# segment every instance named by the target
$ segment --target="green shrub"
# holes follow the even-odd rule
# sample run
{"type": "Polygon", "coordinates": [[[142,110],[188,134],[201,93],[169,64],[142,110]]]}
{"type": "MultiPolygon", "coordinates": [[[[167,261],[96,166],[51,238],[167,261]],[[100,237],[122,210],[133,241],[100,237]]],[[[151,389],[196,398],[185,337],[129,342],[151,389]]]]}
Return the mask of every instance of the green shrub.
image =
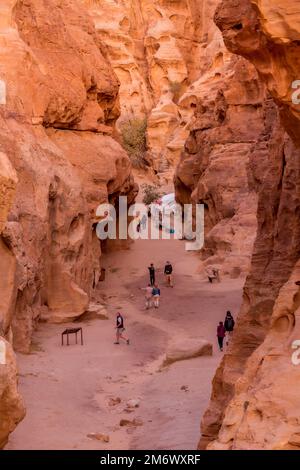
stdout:
{"type": "Polygon", "coordinates": [[[127,151],[132,162],[132,165],[136,168],[144,168],[147,164],[145,157],[145,154],[147,149],[146,140],[147,120],[145,119],[134,118],[123,122],[120,126],[123,144],[124,149],[127,151]]]}
{"type": "Polygon", "coordinates": [[[149,205],[161,197],[161,194],[157,186],[146,184],[144,184],[141,186],[144,194],[143,199],[143,203],[147,205],[149,205]]]}

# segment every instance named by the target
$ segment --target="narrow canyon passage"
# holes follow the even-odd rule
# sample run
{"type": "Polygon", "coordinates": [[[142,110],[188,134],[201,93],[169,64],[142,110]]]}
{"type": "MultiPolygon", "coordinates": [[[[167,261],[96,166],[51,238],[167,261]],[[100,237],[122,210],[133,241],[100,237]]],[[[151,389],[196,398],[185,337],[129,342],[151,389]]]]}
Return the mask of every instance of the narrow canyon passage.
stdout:
{"type": "Polygon", "coordinates": [[[300,0],[265,0],[1,0],[0,11],[0,449],[129,449],[300,450],[299,340],[300,334],[300,0]],[[138,241],[130,245],[118,231],[119,240],[100,243],[98,229],[113,213],[121,221],[123,197],[127,197],[128,204],[160,202],[161,206],[192,205],[194,222],[198,204],[204,205],[204,245],[198,253],[186,253],[184,241],[138,241]],[[143,287],[148,283],[148,265],[156,264],[162,294],[160,310],[145,311],[143,287]],[[222,356],[217,347],[216,328],[229,309],[236,319],[232,343],[222,356]],[[84,345],[61,346],[61,333],[69,326],[83,328],[84,345]],[[116,311],[122,312],[131,344],[114,345],[116,311]],[[164,286],[163,268],[168,259],[175,269],[175,289],[164,286]],[[199,343],[207,355],[183,361],[184,348],[199,352],[199,343]],[[221,275],[221,283],[210,284],[205,276],[210,271],[221,275]],[[171,350],[182,359],[164,367],[171,350]],[[102,268],[106,268],[106,280],[102,282],[102,268]]]}
{"type": "Polygon", "coordinates": [[[128,251],[110,253],[102,258],[107,271],[106,281],[102,284],[110,320],[91,320],[75,324],[83,327],[84,346],[74,345],[60,347],[60,334],[67,325],[53,325],[39,324],[34,340],[31,355],[18,355],[20,374],[20,390],[26,403],[27,415],[11,436],[7,449],[195,449],[199,438],[199,422],[210,398],[211,380],[222,355],[216,349],[215,333],[217,321],[223,318],[228,308],[237,313],[241,300],[243,280],[225,280],[218,284],[211,285],[197,273],[198,259],[196,253],[186,253],[184,242],[171,240],[136,241],[128,251]],[[159,371],[169,340],[181,339],[204,337],[213,343],[213,356],[181,361],[159,371]],[[148,282],[147,267],[151,260],[160,269],[159,277],[161,281],[162,297],[160,310],[145,311],[143,292],[138,289],[148,282]],[[125,315],[126,333],[130,336],[131,345],[114,345],[114,327],[115,313],[119,310],[125,315]],[[175,271],[175,289],[164,288],[162,269],[167,258],[172,261],[175,271]],[[86,436],[90,433],[102,433],[110,437],[110,443],[102,443],[86,436]],[[136,427],[120,427],[121,419],[138,419],[141,425],[136,427]],[[126,404],[130,399],[139,399],[140,405],[131,413],[125,412],[126,404]],[[114,406],[110,405],[115,398],[122,400],[114,406]]]}

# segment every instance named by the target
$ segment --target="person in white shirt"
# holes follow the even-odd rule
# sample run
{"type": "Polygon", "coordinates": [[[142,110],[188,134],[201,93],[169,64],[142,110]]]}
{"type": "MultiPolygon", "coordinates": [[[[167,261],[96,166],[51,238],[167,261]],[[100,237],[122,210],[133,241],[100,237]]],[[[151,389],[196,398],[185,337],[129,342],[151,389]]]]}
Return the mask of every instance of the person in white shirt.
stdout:
{"type": "Polygon", "coordinates": [[[152,295],[153,288],[150,283],[149,283],[147,287],[143,288],[140,289],[145,291],[145,305],[147,310],[151,307],[152,295]]]}

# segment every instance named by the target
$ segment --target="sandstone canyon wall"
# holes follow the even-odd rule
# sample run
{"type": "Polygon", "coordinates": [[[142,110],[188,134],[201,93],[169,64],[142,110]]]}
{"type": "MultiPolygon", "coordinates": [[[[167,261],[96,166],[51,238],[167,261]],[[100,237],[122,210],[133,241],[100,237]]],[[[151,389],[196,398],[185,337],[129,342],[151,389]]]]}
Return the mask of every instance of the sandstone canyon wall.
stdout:
{"type": "Polygon", "coordinates": [[[138,117],[147,119],[148,160],[157,173],[169,173],[172,178],[173,169],[176,164],[188,133],[188,122],[194,111],[191,107],[194,103],[193,83],[217,60],[220,49],[224,49],[221,35],[212,20],[217,0],[200,1],[192,0],[102,0],[81,0],[87,5],[101,39],[106,44],[108,56],[121,83],[120,92],[121,116],[119,123],[138,117]]]}
{"type": "MultiPolygon", "coordinates": [[[[299,316],[299,275],[300,239],[299,199],[300,193],[299,165],[300,160],[299,137],[299,105],[292,102],[292,83],[300,77],[299,51],[300,17],[299,1],[267,0],[248,1],[224,0],[217,9],[215,19],[224,36],[225,43],[229,50],[242,55],[254,64],[262,81],[277,104],[280,116],[280,122],[273,116],[271,133],[265,142],[268,165],[260,184],[257,216],[258,226],[250,273],[245,284],[243,301],[234,338],[215,375],[210,405],[202,422],[202,437],[199,446],[211,449],[300,449],[299,395],[296,389],[300,379],[300,368],[291,361],[293,341],[300,337],[299,316]]],[[[257,160],[256,172],[259,179],[261,162],[257,160]]]]}
{"type": "Polygon", "coordinates": [[[206,250],[201,256],[205,266],[219,266],[224,274],[237,277],[248,272],[256,228],[256,213],[257,197],[249,166],[249,153],[252,144],[263,130],[263,105],[265,98],[263,86],[258,84],[257,74],[247,61],[238,59],[225,48],[222,36],[212,19],[219,0],[204,0],[200,2],[192,0],[153,0],[131,0],[115,1],[81,0],[88,8],[102,42],[106,45],[107,54],[120,81],[120,96],[121,116],[118,122],[121,131],[123,123],[138,118],[147,120],[146,130],[148,150],[146,156],[149,165],[158,175],[159,182],[172,181],[175,169],[186,140],[190,136],[177,170],[175,183],[178,202],[203,201],[206,205],[206,250]],[[191,141],[198,134],[197,152],[191,141]],[[225,113],[217,118],[211,110],[220,106],[216,113],[225,113]],[[200,102],[202,109],[202,117],[195,111],[200,102]],[[233,174],[229,169],[229,163],[236,168],[233,174]]]}
{"type": "Polygon", "coordinates": [[[0,55],[0,78],[6,85],[6,104],[0,105],[0,150],[7,155],[18,177],[15,198],[1,237],[1,263],[0,270],[1,286],[1,319],[4,335],[9,335],[12,329],[15,348],[24,352],[29,351],[32,328],[39,319],[57,321],[75,318],[86,310],[96,292],[101,266],[101,247],[94,230],[96,209],[101,202],[114,201],[118,194],[128,195],[131,201],[136,193],[128,155],[113,138],[114,124],[119,115],[118,94],[118,81],[103,53],[103,47],[85,10],[75,1],[18,1],[8,0],[1,4],[0,55]]]}
{"type": "MultiPolygon", "coordinates": [[[[11,344],[3,337],[3,330],[2,323],[0,323],[0,449],[6,444],[9,433],[13,431],[18,423],[24,416],[24,407],[20,396],[17,389],[17,378],[16,361],[11,344]]],[[[5,225],[7,216],[13,202],[17,181],[17,176],[10,163],[7,157],[4,153],[0,153],[0,236],[5,225]]],[[[6,252],[1,251],[1,264],[6,252]]],[[[0,283],[6,282],[8,280],[0,278],[0,283]]]]}
{"type": "Polygon", "coordinates": [[[248,271],[256,227],[256,210],[257,198],[249,168],[249,148],[263,129],[263,104],[265,97],[263,86],[259,86],[255,69],[242,59],[238,61],[224,46],[222,35],[212,20],[219,0],[203,1],[136,0],[112,1],[82,0],[89,10],[100,38],[106,46],[107,54],[120,81],[120,94],[121,116],[118,122],[121,130],[122,123],[137,117],[146,121],[148,151],[146,159],[161,181],[171,181],[188,135],[190,143],[194,134],[203,135],[203,143],[198,136],[198,149],[205,143],[205,150],[197,153],[194,148],[191,152],[195,158],[182,158],[176,174],[177,198],[179,202],[191,202],[191,198],[201,200],[207,205],[206,218],[207,235],[205,252],[202,257],[204,265],[220,266],[223,273],[236,277],[248,271]],[[225,115],[215,121],[211,107],[223,106],[225,115]],[[202,120],[193,116],[200,102],[207,111],[202,120]],[[235,167],[235,174],[228,172],[228,158],[235,167]],[[242,119],[238,116],[240,110],[243,114],[242,119]],[[196,198],[195,191],[196,186],[199,193],[196,198]],[[225,184],[219,183],[222,178],[225,184]]]}
{"type": "Polygon", "coordinates": [[[105,52],[87,12],[75,1],[6,0],[0,4],[0,194],[0,335],[6,350],[6,363],[0,366],[0,449],[6,442],[9,434],[24,415],[24,407],[17,391],[16,366],[12,347],[21,352],[30,352],[32,330],[38,321],[62,321],[74,319],[86,311],[90,301],[98,298],[97,290],[101,268],[101,247],[95,231],[97,219],[95,212],[99,204],[108,201],[114,203],[118,194],[127,195],[130,203],[138,193],[131,171],[131,163],[126,153],[113,137],[115,122],[119,115],[118,89],[119,82],[105,56],[105,52]]]}
{"type": "Polygon", "coordinates": [[[177,200],[183,204],[191,202],[205,204],[205,244],[201,254],[204,266],[220,267],[222,273],[234,277],[248,272],[256,232],[257,186],[254,159],[260,162],[261,169],[265,160],[265,150],[263,146],[258,147],[257,142],[270,133],[269,110],[270,104],[266,97],[265,88],[260,82],[253,66],[243,59],[231,54],[221,58],[217,67],[203,76],[197,83],[196,91],[197,99],[195,114],[189,125],[190,132],[175,175],[175,187],[177,200]]]}
{"type": "Polygon", "coordinates": [[[7,365],[0,365],[0,448],[4,445],[9,434],[25,413],[16,386],[16,367],[11,345],[21,352],[30,352],[31,335],[37,321],[70,321],[85,312],[90,302],[96,299],[101,265],[101,247],[95,233],[96,209],[101,202],[114,201],[119,194],[127,195],[132,202],[137,192],[128,156],[116,140],[115,124],[135,117],[146,118],[149,159],[155,171],[173,170],[183,148],[175,177],[176,198],[182,203],[201,202],[205,204],[206,241],[202,259],[204,265],[220,265],[224,273],[234,277],[248,271],[252,249],[251,272],[245,284],[243,302],[234,338],[214,378],[211,403],[203,419],[201,447],[221,449],[266,448],[300,448],[299,400],[297,392],[300,370],[291,363],[291,344],[299,335],[299,265],[300,251],[299,106],[291,102],[292,81],[300,79],[299,47],[300,13],[295,0],[289,1],[290,15],[285,15],[285,0],[225,0],[217,7],[219,0],[102,0],[2,0],[0,7],[0,94],[0,132],[0,336],[6,343],[7,365]]]}

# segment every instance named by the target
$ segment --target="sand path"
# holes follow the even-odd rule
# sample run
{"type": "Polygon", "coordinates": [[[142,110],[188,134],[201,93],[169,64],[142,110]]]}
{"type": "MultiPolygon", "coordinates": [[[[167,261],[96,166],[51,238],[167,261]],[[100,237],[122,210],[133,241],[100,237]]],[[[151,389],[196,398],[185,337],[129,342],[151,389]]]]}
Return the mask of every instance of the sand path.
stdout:
{"type": "Polygon", "coordinates": [[[107,279],[101,286],[110,316],[110,320],[92,320],[82,323],[84,334],[84,346],[74,345],[62,348],[60,344],[60,333],[67,325],[40,324],[34,336],[34,347],[31,355],[18,355],[20,374],[20,389],[26,403],[27,416],[11,436],[7,449],[195,449],[200,433],[199,427],[201,417],[209,400],[212,377],[221,357],[215,343],[216,324],[229,308],[236,315],[241,301],[242,280],[226,280],[219,284],[210,285],[197,273],[198,261],[197,254],[185,252],[183,241],[166,240],[162,241],[137,241],[126,251],[112,253],[103,257],[103,263],[107,271],[107,279]],[[159,369],[168,341],[174,337],[187,338],[192,337],[204,337],[214,343],[214,355],[176,363],[160,372],[159,369]],[[138,289],[148,283],[147,266],[151,261],[162,270],[165,260],[171,260],[175,269],[175,289],[164,288],[162,272],[158,274],[162,289],[161,309],[145,311],[143,293],[138,289]],[[116,310],[122,310],[126,320],[126,333],[130,336],[131,345],[114,345],[114,319],[116,310]],[[110,436],[109,444],[86,437],[90,433],[103,433],[110,436]],[[143,424],[136,427],[120,426],[120,419],[132,420],[136,418],[143,424]],[[129,399],[139,399],[141,404],[130,413],[125,405],[129,399]],[[119,398],[121,402],[113,406],[110,402],[111,398],[119,398]]]}

